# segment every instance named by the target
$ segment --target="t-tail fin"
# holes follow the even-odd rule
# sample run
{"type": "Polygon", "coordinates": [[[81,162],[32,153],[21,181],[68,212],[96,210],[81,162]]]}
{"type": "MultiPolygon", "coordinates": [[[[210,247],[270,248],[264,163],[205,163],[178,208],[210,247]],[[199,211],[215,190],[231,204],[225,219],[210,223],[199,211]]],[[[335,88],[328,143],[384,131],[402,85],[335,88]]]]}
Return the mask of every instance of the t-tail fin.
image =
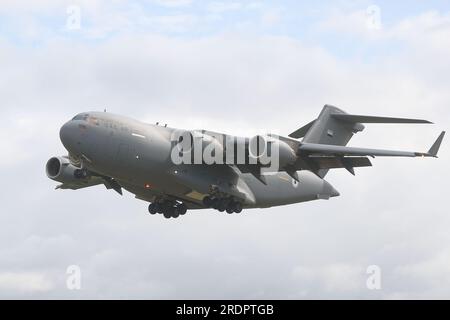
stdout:
{"type": "Polygon", "coordinates": [[[372,116],[356,115],[348,114],[339,108],[329,105],[325,105],[318,118],[292,133],[289,136],[293,138],[304,138],[302,142],[309,143],[333,145],[345,146],[354,134],[363,130],[364,128],[363,123],[379,123],[430,124],[432,123],[426,120],[399,118],[372,116]]]}
{"type": "Polygon", "coordinates": [[[300,139],[298,138],[303,138],[303,142],[321,144],[345,146],[354,134],[355,133],[363,130],[364,126],[358,122],[350,121],[344,121],[334,116],[350,116],[339,108],[329,105],[325,105],[317,119],[311,122],[299,129],[289,135],[290,137],[300,139]]]}
{"type": "MultiPolygon", "coordinates": [[[[317,119],[311,122],[292,133],[289,136],[296,139],[303,138],[302,143],[315,144],[320,144],[334,146],[346,146],[354,134],[361,131],[366,127],[361,123],[415,123],[419,124],[432,123],[425,120],[370,116],[348,114],[339,108],[329,105],[325,105],[317,119]]],[[[436,154],[440,143],[441,137],[432,148],[430,154],[436,154]]],[[[323,170],[318,174],[323,177],[327,174],[327,170],[323,170]]]]}

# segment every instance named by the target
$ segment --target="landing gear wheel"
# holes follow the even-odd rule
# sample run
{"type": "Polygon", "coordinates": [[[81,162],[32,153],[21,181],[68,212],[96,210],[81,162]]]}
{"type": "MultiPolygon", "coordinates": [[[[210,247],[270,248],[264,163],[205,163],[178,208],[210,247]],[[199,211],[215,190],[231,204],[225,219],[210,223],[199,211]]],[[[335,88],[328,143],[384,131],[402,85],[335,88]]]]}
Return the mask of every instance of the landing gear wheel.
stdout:
{"type": "Polygon", "coordinates": [[[171,216],[173,216],[175,212],[175,207],[171,206],[168,206],[165,211],[171,216]]]}
{"type": "Polygon", "coordinates": [[[218,210],[219,208],[219,199],[213,199],[211,205],[212,208],[218,210]]]}
{"type": "Polygon", "coordinates": [[[212,207],[213,203],[213,199],[211,197],[207,196],[203,198],[203,204],[207,207],[209,208],[212,207]]]}
{"type": "Polygon", "coordinates": [[[172,218],[172,215],[168,212],[164,212],[163,215],[166,219],[168,219],[172,218]]]}
{"type": "Polygon", "coordinates": [[[228,214],[232,214],[234,211],[232,207],[230,205],[226,210],[226,211],[228,214]]]}
{"type": "Polygon", "coordinates": [[[226,200],[220,200],[218,205],[218,209],[220,212],[224,212],[226,209],[228,204],[226,200]]]}
{"type": "Polygon", "coordinates": [[[239,202],[235,202],[234,205],[234,212],[237,213],[241,213],[243,208],[242,209],[242,204],[239,202]]]}
{"type": "Polygon", "coordinates": [[[151,215],[153,215],[157,213],[158,212],[158,208],[157,204],[153,203],[152,202],[149,206],[148,210],[151,215]]]}
{"type": "Polygon", "coordinates": [[[180,203],[182,204],[177,205],[177,210],[179,213],[179,215],[185,215],[187,211],[187,208],[185,204],[184,203],[180,203]]]}

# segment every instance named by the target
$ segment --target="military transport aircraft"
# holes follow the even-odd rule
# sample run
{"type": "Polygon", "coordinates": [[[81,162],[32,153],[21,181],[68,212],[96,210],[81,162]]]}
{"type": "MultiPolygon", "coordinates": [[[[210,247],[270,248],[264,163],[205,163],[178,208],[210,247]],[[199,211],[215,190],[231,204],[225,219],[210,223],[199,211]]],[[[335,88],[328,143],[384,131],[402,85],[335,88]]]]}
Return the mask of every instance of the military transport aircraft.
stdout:
{"type": "Polygon", "coordinates": [[[149,213],[160,214],[167,218],[176,218],[186,213],[188,209],[213,208],[221,212],[240,213],[243,209],[272,207],[339,196],[339,192],[324,179],[329,169],[344,168],[354,175],[354,168],[372,166],[369,157],[385,156],[404,157],[436,157],[445,133],[441,133],[428,152],[408,152],[349,147],[345,147],[354,134],[364,129],[363,123],[432,123],[424,120],[353,115],[326,104],[318,118],[287,136],[278,136],[271,134],[251,138],[239,137],[203,130],[180,130],[157,124],[153,125],[105,112],[88,112],[79,114],[61,127],[60,138],[68,152],[68,156],[54,157],[46,163],[46,173],[50,179],[60,182],[56,189],[79,189],[101,184],[121,194],[123,189],[135,194],[136,198],[149,202],[149,213]]]}

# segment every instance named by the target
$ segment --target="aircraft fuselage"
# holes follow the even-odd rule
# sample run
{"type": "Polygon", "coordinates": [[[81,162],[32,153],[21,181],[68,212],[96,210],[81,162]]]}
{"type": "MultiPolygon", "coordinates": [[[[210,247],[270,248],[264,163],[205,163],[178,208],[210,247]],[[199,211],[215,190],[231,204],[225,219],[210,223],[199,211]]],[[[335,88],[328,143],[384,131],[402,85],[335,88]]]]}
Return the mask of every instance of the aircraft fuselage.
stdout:
{"type": "Polygon", "coordinates": [[[337,191],[327,182],[309,171],[300,171],[299,183],[284,172],[271,173],[265,176],[267,184],[263,184],[251,174],[238,174],[229,166],[190,164],[192,165],[175,165],[171,160],[172,142],[171,137],[175,129],[163,126],[147,124],[128,118],[107,113],[90,112],[79,115],[64,125],[60,131],[60,138],[71,157],[80,161],[87,170],[113,178],[123,187],[134,194],[139,198],[150,202],[159,197],[172,197],[181,201],[185,200],[201,208],[202,199],[209,191],[212,185],[227,184],[231,176],[239,190],[245,195],[244,207],[250,208],[275,206],[319,199],[325,199],[338,195],[337,191]]]}

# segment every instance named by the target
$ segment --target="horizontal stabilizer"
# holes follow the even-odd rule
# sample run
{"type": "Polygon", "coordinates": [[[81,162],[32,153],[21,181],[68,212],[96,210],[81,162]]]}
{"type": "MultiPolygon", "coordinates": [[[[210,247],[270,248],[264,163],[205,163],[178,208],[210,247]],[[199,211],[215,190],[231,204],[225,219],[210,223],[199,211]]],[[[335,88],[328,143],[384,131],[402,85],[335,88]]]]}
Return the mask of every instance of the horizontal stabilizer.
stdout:
{"type": "Polygon", "coordinates": [[[332,114],[331,116],[336,119],[347,122],[356,123],[395,123],[402,124],[400,123],[409,124],[432,124],[432,122],[425,120],[417,119],[395,118],[388,117],[368,116],[359,115],[341,114],[332,114]]]}
{"type": "Polygon", "coordinates": [[[294,132],[290,134],[289,133],[289,137],[298,139],[304,137],[311,127],[312,127],[316,120],[314,120],[312,121],[294,132]]]}

